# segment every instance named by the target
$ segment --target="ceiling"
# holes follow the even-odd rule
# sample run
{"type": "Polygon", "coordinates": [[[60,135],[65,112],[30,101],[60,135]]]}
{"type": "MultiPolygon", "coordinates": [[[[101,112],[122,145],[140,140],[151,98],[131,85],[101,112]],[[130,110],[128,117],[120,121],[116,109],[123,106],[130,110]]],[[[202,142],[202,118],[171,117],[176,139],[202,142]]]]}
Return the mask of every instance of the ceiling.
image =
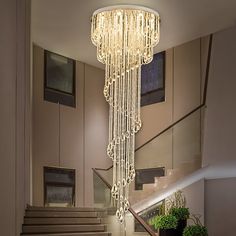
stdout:
{"type": "Polygon", "coordinates": [[[123,4],[135,4],[148,7],[159,12],[161,17],[161,37],[160,42],[155,49],[155,53],[161,51],[208,34],[214,32],[233,26],[236,22],[236,0],[144,0],[128,0],[124,1],[112,0],[32,0],[32,39],[34,43],[44,48],[72,58],[98,67],[103,68],[103,65],[96,60],[96,47],[91,43],[90,36],[90,19],[92,14],[96,9],[110,5],[123,4]]]}

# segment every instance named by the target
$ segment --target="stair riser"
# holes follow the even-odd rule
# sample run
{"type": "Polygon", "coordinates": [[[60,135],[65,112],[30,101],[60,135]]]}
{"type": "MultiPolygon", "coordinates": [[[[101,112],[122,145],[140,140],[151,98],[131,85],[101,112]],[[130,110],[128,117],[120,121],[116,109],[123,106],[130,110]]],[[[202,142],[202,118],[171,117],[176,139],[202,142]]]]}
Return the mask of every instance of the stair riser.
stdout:
{"type": "Polygon", "coordinates": [[[24,224],[23,229],[23,233],[56,233],[61,232],[59,233],[68,232],[102,232],[106,230],[105,226],[103,225],[56,225],[48,226],[44,225],[40,226],[25,226],[24,224]]]}
{"type": "Polygon", "coordinates": [[[25,234],[21,234],[21,236],[111,236],[111,233],[105,232],[95,232],[93,233],[59,233],[53,234],[55,233],[51,234],[27,234],[29,233],[25,234]]]}
{"type": "Polygon", "coordinates": [[[25,216],[28,217],[85,217],[98,217],[98,213],[96,212],[61,212],[57,211],[59,212],[39,211],[26,211],[25,216]]]}
{"type": "Polygon", "coordinates": [[[104,209],[97,208],[99,209],[95,208],[91,208],[87,207],[88,208],[72,207],[36,207],[30,206],[25,210],[30,211],[58,211],[62,212],[60,211],[71,212],[88,212],[101,211],[104,209]]]}
{"type": "Polygon", "coordinates": [[[87,225],[92,224],[99,224],[101,223],[101,219],[99,218],[25,218],[24,220],[24,224],[27,225],[52,225],[57,224],[55,225],[61,224],[65,225],[66,224],[83,224],[87,225]]]}

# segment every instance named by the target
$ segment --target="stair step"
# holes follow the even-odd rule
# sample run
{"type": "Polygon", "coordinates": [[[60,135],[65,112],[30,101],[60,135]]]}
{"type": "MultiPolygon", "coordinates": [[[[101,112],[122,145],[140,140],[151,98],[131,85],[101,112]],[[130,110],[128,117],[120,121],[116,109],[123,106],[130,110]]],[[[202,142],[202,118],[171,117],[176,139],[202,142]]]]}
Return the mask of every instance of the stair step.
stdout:
{"type": "Polygon", "coordinates": [[[71,217],[69,218],[78,217],[84,218],[91,217],[98,217],[98,212],[90,211],[73,212],[61,211],[30,211],[26,210],[25,216],[28,217],[51,217],[49,218],[56,217],[65,217],[63,218],[71,217]]]}
{"type": "Polygon", "coordinates": [[[155,182],[158,189],[162,189],[167,187],[170,181],[170,176],[164,176],[160,177],[155,177],[155,182]]]}
{"type": "Polygon", "coordinates": [[[67,233],[67,232],[70,233],[88,232],[104,232],[106,229],[105,225],[98,224],[100,225],[23,225],[22,230],[23,228],[23,234],[26,233],[67,233]]]}
{"type": "Polygon", "coordinates": [[[170,176],[177,175],[181,172],[180,171],[179,169],[167,169],[167,174],[165,175],[170,176]]]}
{"type": "Polygon", "coordinates": [[[29,211],[64,211],[68,212],[66,211],[72,212],[70,211],[77,212],[82,212],[99,211],[104,211],[104,209],[100,208],[83,207],[42,207],[32,206],[28,206],[26,210],[29,211]]]}
{"type": "Polygon", "coordinates": [[[24,220],[24,224],[27,225],[54,225],[63,224],[61,225],[70,224],[86,224],[84,225],[91,224],[99,224],[101,223],[101,219],[99,218],[69,218],[71,217],[65,218],[39,218],[33,217],[35,218],[25,218],[24,220]]]}
{"type": "Polygon", "coordinates": [[[155,183],[151,183],[149,184],[143,184],[143,191],[150,191],[148,192],[152,191],[150,192],[155,191],[156,185],[155,183]]]}
{"type": "Polygon", "coordinates": [[[107,232],[85,232],[81,233],[52,233],[46,234],[48,233],[38,234],[21,234],[21,236],[111,236],[111,233],[107,232]]]}

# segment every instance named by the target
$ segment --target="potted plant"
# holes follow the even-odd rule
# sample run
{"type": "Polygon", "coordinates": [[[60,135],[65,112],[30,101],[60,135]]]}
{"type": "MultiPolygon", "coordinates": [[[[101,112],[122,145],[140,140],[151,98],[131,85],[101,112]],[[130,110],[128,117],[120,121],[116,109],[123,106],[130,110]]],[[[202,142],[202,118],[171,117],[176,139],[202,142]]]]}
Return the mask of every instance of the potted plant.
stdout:
{"type": "Polygon", "coordinates": [[[189,210],[186,206],[186,199],[182,192],[181,191],[177,191],[174,195],[174,196],[167,199],[166,202],[166,211],[170,214],[176,217],[178,224],[176,230],[176,236],[182,236],[184,228],[186,227],[187,223],[187,219],[188,219],[190,215],[189,210]]]}
{"type": "Polygon", "coordinates": [[[178,222],[176,217],[172,215],[168,214],[169,215],[162,215],[154,217],[150,222],[150,224],[154,226],[155,229],[159,229],[159,236],[176,236],[176,232],[175,230],[177,226],[178,222]]]}
{"type": "Polygon", "coordinates": [[[185,228],[183,232],[183,236],[208,236],[207,228],[205,226],[204,227],[200,221],[200,217],[197,217],[196,215],[192,215],[194,216],[190,219],[193,220],[194,224],[195,225],[190,225],[185,228]]]}
{"type": "Polygon", "coordinates": [[[176,217],[176,218],[178,222],[178,224],[176,230],[176,235],[182,236],[184,228],[185,228],[187,224],[187,219],[189,218],[190,212],[189,214],[189,209],[185,207],[177,208],[173,207],[172,209],[171,207],[169,214],[170,214],[176,217]]]}

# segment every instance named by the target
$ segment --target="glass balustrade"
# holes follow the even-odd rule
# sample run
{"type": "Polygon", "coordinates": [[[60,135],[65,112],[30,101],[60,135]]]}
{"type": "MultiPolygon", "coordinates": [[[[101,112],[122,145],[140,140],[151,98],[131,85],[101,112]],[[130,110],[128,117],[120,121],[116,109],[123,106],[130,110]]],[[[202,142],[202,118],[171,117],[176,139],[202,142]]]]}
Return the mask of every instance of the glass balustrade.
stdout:
{"type": "MultiPolygon", "coordinates": [[[[204,115],[204,107],[202,107],[193,112],[189,115],[143,146],[136,151],[135,156],[135,162],[136,174],[135,181],[132,182],[130,186],[130,199],[131,206],[141,201],[155,193],[164,191],[170,185],[201,168],[202,141],[203,131],[202,122],[204,115]]],[[[108,207],[114,210],[115,208],[115,203],[111,197],[109,188],[112,184],[112,168],[105,170],[96,170],[100,177],[94,174],[94,198],[99,207],[108,207]]],[[[118,232],[117,235],[124,235],[129,231],[128,235],[132,235],[140,231],[138,234],[144,235],[148,235],[148,234],[141,224],[137,222],[132,214],[127,214],[126,219],[126,227],[120,227],[118,223],[113,224],[113,221],[116,221],[115,212],[108,214],[107,218],[110,227],[119,227],[110,231],[118,232]]],[[[158,211],[158,203],[152,208],[146,209],[146,211],[140,212],[138,214],[147,224],[150,218],[158,211]]]]}
{"type": "Polygon", "coordinates": [[[102,218],[102,223],[106,224],[107,227],[107,231],[112,233],[113,236],[124,236],[128,235],[130,236],[139,234],[137,235],[143,236],[150,235],[134,216],[129,212],[126,215],[125,221],[124,224],[120,224],[115,214],[116,212],[116,202],[111,198],[110,189],[106,182],[105,181],[104,177],[106,174],[103,173],[106,172],[101,170],[100,171],[96,170],[95,169],[93,179],[94,177],[94,207],[99,209],[98,210],[100,213],[100,217],[102,218]],[[102,173],[104,174],[105,175],[103,176],[99,174],[102,173]],[[100,211],[99,210],[100,208],[102,210],[100,211]]]}
{"type": "MultiPolygon", "coordinates": [[[[136,176],[135,181],[131,183],[130,190],[130,199],[131,205],[141,201],[154,192],[161,191],[185,176],[190,174],[200,168],[201,168],[201,159],[202,147],[201,143],[202,139],[202,121],[205,107],[202,107],[195,111],[161,134],[136,151],[135,156],[135,160],[136,176]]],[[[99,174],[112,186],[112,167],[108,170],[98,170],[99,174]]]]}
{"type": "Polygon", "coordinates": [[[130,190],[130,196],[131,205],[141,201],[155,192],[162,191],[172,184],[195,171],[201,167],[201,157],[202,149],[201,151],[202,129],[202,120],[204,108],[200,108],[160,135],[136,151],[135,160],[136,176],[135,183],[132,184],[130,190]]]}
{"type": "Polygon", "coordinates": [[[97,208],[112,208],[114,205],[114,201],[112,197],[111,198],[111,193],[110,189],[106,184],[99,176],[96,172],[93,172],[93,176],[94,192],[94,206],[97,208]]]}
{"type": "Polygon", "coordinates": [[[145,236],[150,235],[145,229],[135,218],[132,214],[128,212],[125,217],[125,222],[124,224],[120,224],[117,219],[115,215],[115,211],[113,212],[108,213],[105,219],[105,223],[107,224],[107,231],[112,233],[112,236],[136,236],[134,235],[145,236]]]}

